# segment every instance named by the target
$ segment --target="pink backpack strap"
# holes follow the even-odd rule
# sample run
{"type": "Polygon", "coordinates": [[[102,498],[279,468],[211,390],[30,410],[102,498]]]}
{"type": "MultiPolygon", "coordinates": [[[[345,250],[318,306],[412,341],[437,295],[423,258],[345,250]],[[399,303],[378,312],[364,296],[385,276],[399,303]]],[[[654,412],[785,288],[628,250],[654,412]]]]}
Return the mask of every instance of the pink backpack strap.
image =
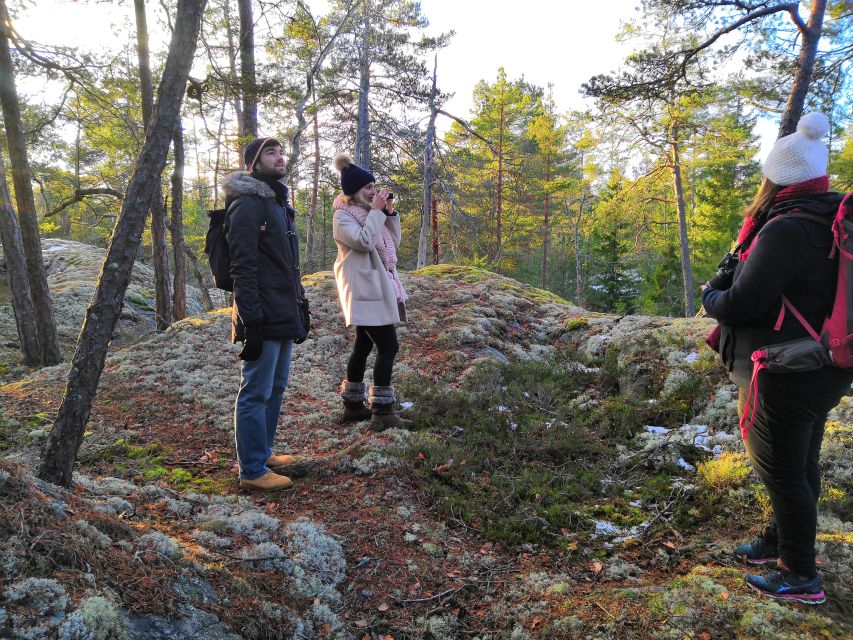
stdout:
{"type": "Polygon", "coordinates": [[[846,232],[844,228],[843,221],[845,215],[844,211],[853,194],[853,192],[846,194],[839,206],[838,213],[833,221],[832,228],[834,239],[833,246],[829,257],[834,258],[836,250],[840,253],[842,257],[849,260],[853,260],[853,254],[849,253],[844,249],[843,244],[846,239],[846,232]]]}
{"type": "Polygon", "coordinates": [[[753,425],[756,417],[758,396],[758,375],[760,371],[767,368],[767,352],[763,350],[758,350],[753,352],[752,356],[753,364],[753,371],[744,410],[739,422],[741,431],[742,438],[745,442],[748,436],[748,432],[753,425]]]}
{"type": "Polygon", "coordinates": [[[782,295],[782,305],[780,313],[774,326],[774,330],[778,331],[781,327],[785,314],[785,308],[789,309],[794,316],[807,331],[812,338],[816,341],[820,341],[820,336],[811,326],[801,313],[798,311],[786,296],[782,295]]]}

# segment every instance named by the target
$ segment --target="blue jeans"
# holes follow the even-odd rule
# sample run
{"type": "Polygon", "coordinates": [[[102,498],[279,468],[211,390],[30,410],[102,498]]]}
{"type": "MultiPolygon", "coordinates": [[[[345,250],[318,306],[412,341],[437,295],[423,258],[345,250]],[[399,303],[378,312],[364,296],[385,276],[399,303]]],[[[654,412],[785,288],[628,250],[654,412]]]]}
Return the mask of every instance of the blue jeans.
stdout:
{"type": "Polygon", "coordinates": [[[269,471],[266,461],[271,455],[277,429],[284,391],[288,381],[293,344],[291,340],[264,340],[262,352],[256,361],[241,361],[241,381],[235,404],[235,435],[240,479],[250,480],[260,477],[269,471]]]}

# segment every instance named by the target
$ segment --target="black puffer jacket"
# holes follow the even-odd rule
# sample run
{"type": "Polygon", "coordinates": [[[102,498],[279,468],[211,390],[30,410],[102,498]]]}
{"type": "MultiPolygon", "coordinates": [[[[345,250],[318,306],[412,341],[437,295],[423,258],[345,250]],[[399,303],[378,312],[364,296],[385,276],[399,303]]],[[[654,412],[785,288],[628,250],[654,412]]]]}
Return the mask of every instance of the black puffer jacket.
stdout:
{"type": "Polygon", "coordinates": [[[228,210],[226,221],[226,235],[231,258],[231,273],[234,284],[234,305],[232,311],[232,340],[236,342],[244,339],[244,325],[261,324],[264,339],[295,339],[305,334],[296,300],[305,295],[300,281],[298,243],[294,220],[295,211],[286,204],[279,204],[272,187],[244,172],[235,172],[226,177],[224,185],[228,210]]]}
{"type": "MultiPolygon", "coordinates": [[[[772,208],[753,248],[746,261],[737,263],[732,285],[726,291],[714,286],[722,286],[713,279],[702,295],[703,305],[710,316],[721,322],[720,354],[733,382],[742,387],[749,386],[753,366],[751,355],[755,350],[768,345],[806,337],[808,333],[791,313],[787,312],[779,332],[773,330],[782,306],[781,296],[785,295],[816,331],[820,332],[824,320],[831,310],[835,295],[838,263],[837,258],[829,259],[832,244],[831,223],[843,196],[837,193],[823,193],[781,202],[772,208]],[[818,216],[821,220],[793,216],[780,217],[795,211],[818,216]]],[[[791,374],[761,373],[758,389],[763,393],[772,391],[800,396],[814,394],[816,390],[849,385],[853,376],[835,367],[829,366],[814,372],[791,374]]]]}

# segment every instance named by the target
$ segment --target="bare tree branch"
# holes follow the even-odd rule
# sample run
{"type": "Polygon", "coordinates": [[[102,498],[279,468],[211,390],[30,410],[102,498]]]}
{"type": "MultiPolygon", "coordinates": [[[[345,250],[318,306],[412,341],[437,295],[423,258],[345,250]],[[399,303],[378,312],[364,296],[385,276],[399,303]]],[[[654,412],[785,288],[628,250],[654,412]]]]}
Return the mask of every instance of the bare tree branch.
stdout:
{"type": "Polygon", "coordinates": [[[73,197],[63,202],[57,207],[46,214],[45,217],[51,217],[62,211],[72,205],[84,201],[88,196],[103,195],[108,195],[116,198],[122,200],[124,195],[116,190],[109,188],[87,188],[85,189],[76,189],[73,197]]]}

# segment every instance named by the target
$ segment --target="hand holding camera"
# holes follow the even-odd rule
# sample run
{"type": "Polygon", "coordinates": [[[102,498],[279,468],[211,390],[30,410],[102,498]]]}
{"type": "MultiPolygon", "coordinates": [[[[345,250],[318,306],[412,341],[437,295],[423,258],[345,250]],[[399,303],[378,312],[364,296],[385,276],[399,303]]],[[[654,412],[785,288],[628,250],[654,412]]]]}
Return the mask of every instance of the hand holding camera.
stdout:
{"type": "Polygon", "coordinates": [[[387,204],[388,197],[391,193],[384,187],[375,193],[372,199],[371,204],[372,208],[382,210],[384,211],[387,204]]]}

